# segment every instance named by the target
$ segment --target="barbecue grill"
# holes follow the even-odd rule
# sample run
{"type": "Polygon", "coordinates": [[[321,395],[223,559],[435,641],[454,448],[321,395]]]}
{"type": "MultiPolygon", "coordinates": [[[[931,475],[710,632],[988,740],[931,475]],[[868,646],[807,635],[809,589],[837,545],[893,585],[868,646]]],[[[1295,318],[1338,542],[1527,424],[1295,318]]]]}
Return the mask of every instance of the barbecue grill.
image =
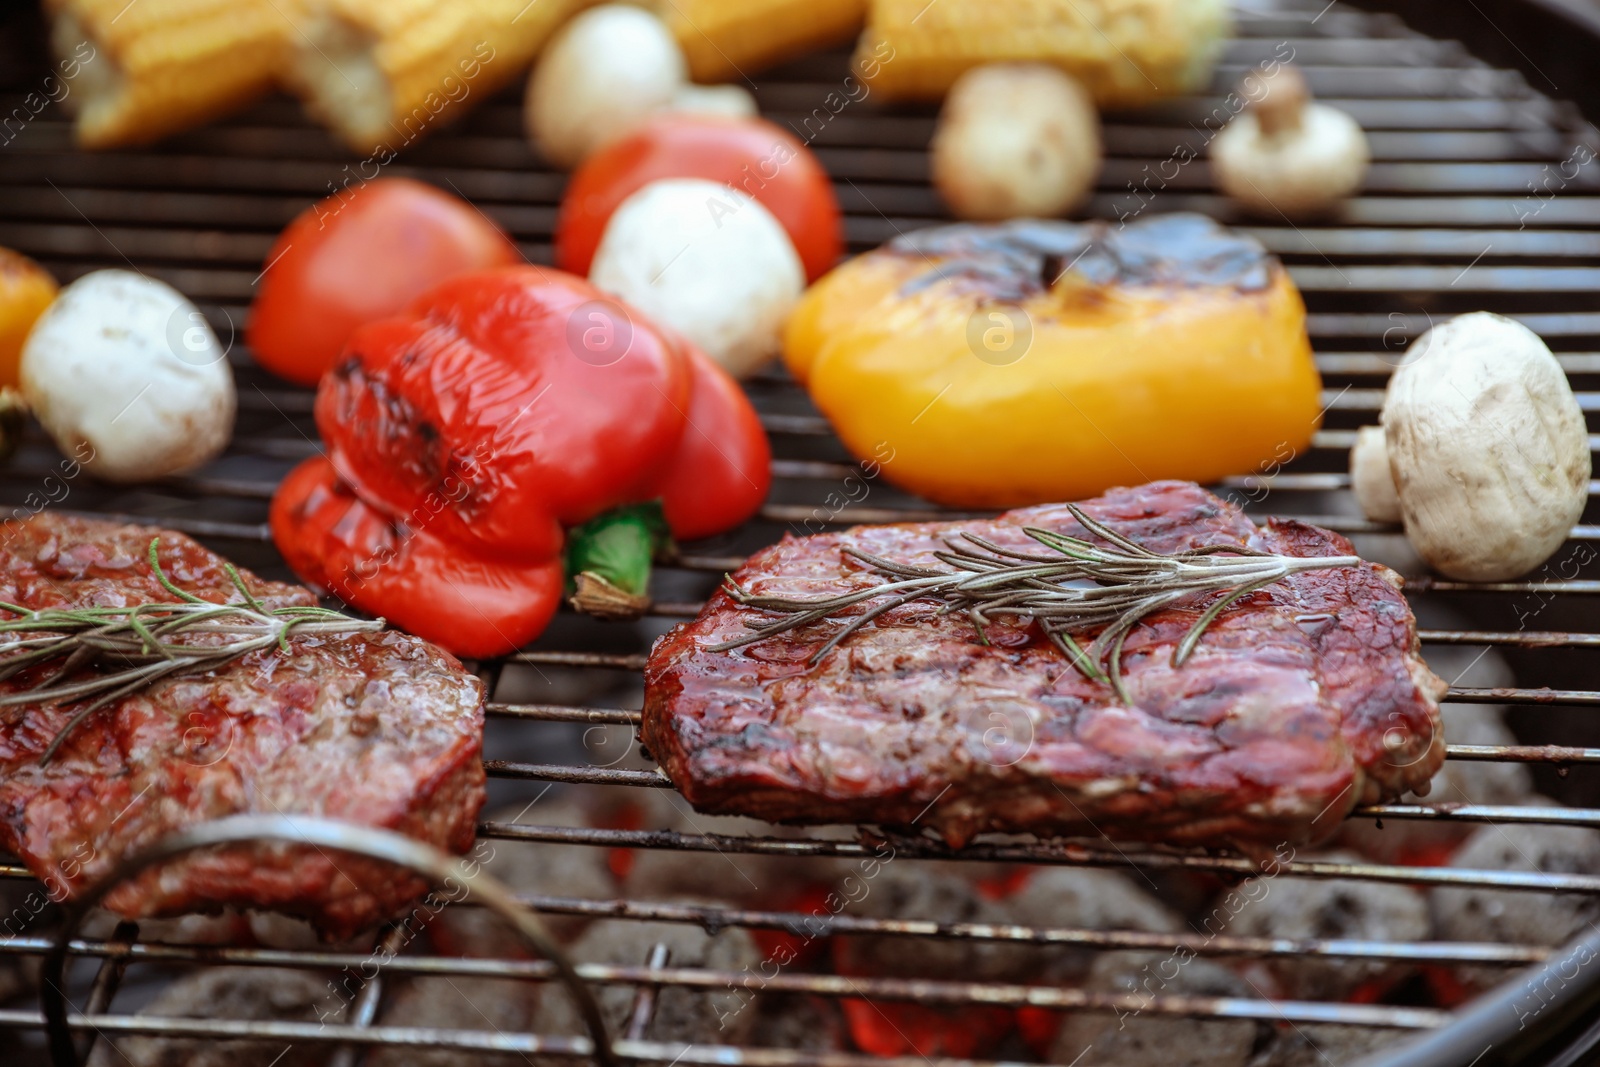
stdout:
{"type": "MultiPolygon", "coordinates": [[[[1600,115],[1600,78],[1583,61],[1600,42],[1600,11],[1574,0],[1402,4],[1406,18],[1323,0],[1246,2],[1211,93],[1106,118],[1107,163],[1089,215],[1198,209],[1253,234],[1284,259],[1305,296],[1326,394],[1325,426],[1306,455],[1222,483],[1254,516],[1295,515],[1348,534],[1367,556],[1403,551],[1397,530],[1360,519],[1343,469],[1356,427],[1375,421],[1384,382],[1408,341],[1442,316],[1483,308],[1522,319],[1555,349],[1587,413],[1600,405],[1600,135],[1575,102],[1600,115]],[[1245,217],[1212,192],[1203,157],[1159,185],[1145,180],[1181,144],[1204,146],[1204,121],[1233,82],[1287,41],[1318,95],[1353,113],[1370,133],[1375,160],[1364,194],[1336,220],[1308,226],[1245,217]],[[1427,36],[1416,27],[1469,37],[1466,43],[1427,36]]],[[[582,983],[639,990],[627,1032],[608,1035],[617,1061],[734,1067],[956,1066],[956,1060],[642,1041],[657,990],[678,987],[960,1006],[985,1005],[1386,1027],[1397,1039],[1384,1064],[1589,1063],[1600,1037],[1600,932],[1569,948],[1486,942],[1376,942],[937,923],[917,915],[875,919],[845,912],[819,920],[825,932],[1270,958],[1299,956],[1502,967],[1507,983],[1464,1008],[1168,995],[1149,998],[1040,985],[782,972],[776,978],[674,965],[641,941],[637,965],[578,965],[582,983]],[[1515,1004],[1532,987],[1543,991],[1534,1017],[1515,1004]]],[[[170,282],[200,304],[225,344],[239,332],[257,273],[275,233],[310,202],[352,180],[347,154],[282,98],[145,151],[89,155],[72,150],[66,117],[51,104],[0,147],[0,243],[39,259],[64,281],[100,267],[134,267],[170,282]]],[[[792,380],[773,370],[749,383],[775,445],[775,490],[759,518],[728,537],[693,546],[658,576],[652,617],[628,626],[564,615],[534,647],[478,667],[491,689],[486,745],[495,809],[551,786],[670,788],[661,772],[616,760],[637,721],[638,678],[651,637],[696,610],[719,576],[780,535],[842,524],[957,517],[900,495],[854,466],[792,380]]],[[[1580,525],[1548,567],[1524,580],[1478,585],[1418,576],[1406,589],[1424,619],[1423,643],[1497,650],[1516,672],[1517,687],[1452,687],[1450,702],[1506,705],[1521,745],[1451,745],[1448,759],[1529,763],[1541,791],[1565,805],[1391,804],[1359,810],[1360,820],[1600,826],[1600,745],[1593,741],[1599,633],[1584,628],[1583,610],[1600,591],[1600,525],[1580,525]]],[[[48,982],[45,1011],[16,1001],[0,1009],[0,1046],[41,1051],[51,1029],[57,1053],[130,1033],[333,1044],[336,1063],[353,1064],[376,1045],[584,1057],[607,1056],[589,1037],[377,1025],[386,979],[408,974],[561,980],[557,964],[539,958],[461,959],[404,951],[367,982],[341,1025],[135,1016],[116,1002],[124,974],[146,964],[247,965],[333,970],[360,967],[369,952],[177,945],[144,939],[126,922],[111,937],[71,937],[67,1016],[48,982]]],[[[53,447],[35,430],[0,476],[0,513],[51,506],[179,529],[271,577],[287,577],[264,523],[277,478],[316,448],[310,393],[268,377],[233,343],[241,413],[229,455],[200,473],[130,490],[60,479],[53,447]]],[[[941,216],[926,176],[931,109],[824,102],[849,71],[844,51],[815,55],[755,79],[762,111],[811,143],[835,179],[852,251],[862,251],[941,216]]],[[[530,259],[546,263],[563,176],[541,168],[522,140],[518,94],[506,94],[412,148],[387,171],[420,177],[467,197],[515,236],[530,259]]],[[[742,856],[871,856],[877,837],[747,835],[540,826],[536,803],[524,819],[484,823],[481,836],[584,848],[670,850],[742,856]]],[[[1261,870],[1252,859],[1080,842],[981,841],[956,854],[927,838],[895,838],[896,862],[949,859],[1250,877],[1261,870]]],[[[1600,875],[1294,859],[1281,876],[1600,895],[1600,875]]],[[[798,931],[806,914],[631,898],[593,900],[523,895],[542,914],[798,931]]],[[[31,12],[9,13],[0,40],[8,111],[44,74],[43,31],[31,12]]],[[[49,954],[57,935],[48,926],[0,938],[0,960],[49,954]]],[[[0,878],[27,882],[27,869],[0,861],[0,878]]]]}

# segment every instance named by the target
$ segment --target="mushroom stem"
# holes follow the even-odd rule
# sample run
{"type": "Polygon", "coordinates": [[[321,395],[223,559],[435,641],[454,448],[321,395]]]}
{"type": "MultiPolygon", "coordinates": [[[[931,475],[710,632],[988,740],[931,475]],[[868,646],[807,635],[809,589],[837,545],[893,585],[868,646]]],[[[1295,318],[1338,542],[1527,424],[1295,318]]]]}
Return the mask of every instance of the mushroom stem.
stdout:
{"type": "Polygon", "coordinates": [[[1262,134],[1270,137],[1299,131],[1302,127],[1305,108],[1312,98],[1305,76],[1294,66],[1285,64],[1274,73],[1264,78],[1265,93],[1254,105],[1262,134]]]}

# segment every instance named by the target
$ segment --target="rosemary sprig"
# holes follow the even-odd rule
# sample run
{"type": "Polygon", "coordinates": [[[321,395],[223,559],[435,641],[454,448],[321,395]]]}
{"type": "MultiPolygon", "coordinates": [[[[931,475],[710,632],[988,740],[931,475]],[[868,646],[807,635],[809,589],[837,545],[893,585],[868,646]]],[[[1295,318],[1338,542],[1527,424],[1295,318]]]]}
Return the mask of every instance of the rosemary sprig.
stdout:
{"type": "Polygon", "coordinates": [[[1148,615],[1205,594],[1224,593],[1201,614],[1172,653],[1175,668],[1187,660],[1212,622],[1238,599],[1301,571],[1360,565],[1358,556],[1297,557],[1268,554],[1239,545],[1221,544],[1169,554],[1152,551],[1095,520],[1074,505],[1066,505],[1081,527],[1110,545],[1108,549],[1082,539],[1034,527],[1023,531],[1047,551],[1036,553],[1007,549],[974,534],[960,533],[934,555],[945,567],[907,565],[846,548],[888,581],[840,595],[810,599],[755,595],[726,577],[723,589],[735,602],[780,616],[770,621],[746,620],[752,634],[710,647],[712,651],[727,651],[827,619],[857,605],[881,600],[840,628],[809,658],[813,664],[871,620],[896,607],[924,597],[944,601],[939,613],[965,612],[986,644],[985,625],[998,616],[1031,618],[1077,670],[1093,682],[1109,684],[1125,704],[1129,699],[1121,678],[1121,653],[1126,636],[1148,615]],[[1086,648],[1075,637],[1096,633],[1086,648]]]}
{"type": "Polygon", "coordinates": [[[317,606],[268,607],[249,589],[231,563],[223,567],[242,599],[221,604],[207,601],[173,584],[159,563],[159,537],[151,541],[148,560],[156,580],[180,602],[147,602],[129,606],[32,609],[0,601],[0,609],[17,617],[0,621],[0,683],[27,669],[60,660],[60,665],[30,688],[0,697],[0,708],[88,700],[59,731],[41,757],[40,766],[46,765],[69,735],[93,712],[164,678],[212,670],[245,655],[276,646],[287,654],[290,634],[371,632],[385,628],[384,619],[360,620],[317,606]]]}

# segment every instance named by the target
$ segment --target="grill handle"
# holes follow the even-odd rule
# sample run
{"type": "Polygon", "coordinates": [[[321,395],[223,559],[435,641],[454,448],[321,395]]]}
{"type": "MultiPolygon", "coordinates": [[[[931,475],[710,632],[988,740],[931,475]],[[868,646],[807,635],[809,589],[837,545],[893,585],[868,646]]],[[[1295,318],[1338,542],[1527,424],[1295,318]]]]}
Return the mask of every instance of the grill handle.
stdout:
{"type": "Polygon", "coordinates": [[[69,1027],[63,977],[70,943],[86,914],[123,882],[156,865],[203,848],[266,841],[315,846],[393,863],[428,878],[436,887],[453,879],[466,886],[471,896],[514,925],[528,943],[553,964],[585,1023],[594,1047],[594,1059],[603,1067],[618,1067],[597,1002],[535,912],[517,901],[509,889],[488,875],[472,871],[459,859],[431,846],[393,832],[320,818],[244,815],[204,823],[167,837],[148,849],[122,860],[103,878],[69,903],[57,938],[42,963],[40,997],[54,1067],[78,1067],[78,1058],[69,1027]]]}
{"type": "Polygon", "coordinates": [[[1593,928],[1548,958],[1469,1004],[1448,1026],[1358,1061],[1352,1067],[1507,1067],[1514,1065],[1569,1067],[1596,1062],[1592,1055],[1600,1037],[1600,928],[1593,928]]]}

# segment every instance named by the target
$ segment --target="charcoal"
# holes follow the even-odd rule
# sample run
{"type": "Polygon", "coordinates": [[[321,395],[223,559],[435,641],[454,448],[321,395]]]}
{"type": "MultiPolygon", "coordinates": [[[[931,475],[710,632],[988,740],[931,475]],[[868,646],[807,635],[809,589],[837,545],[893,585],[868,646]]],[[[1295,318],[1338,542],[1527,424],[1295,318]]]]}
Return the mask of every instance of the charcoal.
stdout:
{"type": "MultiPolygon", "coordinates": [[[[1144,890],[1130,877],[1115,872],[1089,868],[1053,867],[1037,871],[1020,891],[1002,902],[1013,923],[1035,926],[1168,933],[1184,930],[1181,918],[1161,901],[1144,890]]],[[[1043,972],[1048,980],[1074,982],[1082,979],[1100,953],[1093,949],[1055,948],[1047,950],[1047,964],[1043,972]]]]}
{"type": "MultiPolygon", "coordinates": [[[[1222,908],[1220,930],[1239,936],[1311,939],[1350,939],[1389,942],[1421,940],[1429,935],[1431,924],[1426,898],[1408,886],[1346,879],[1316,880],[1282,876],[1252,879],[1228,893],[1236,907],[1222,908]]],[[[1387,962],[1293,956],[1272,958],[1268,964],[1284,994],[1299,999],[1342,999],[1368,981],[1401,977],[1401,969],[1387,962]]],[[[1322,858],[1335,862],[1356,861],[1354,856],[1334,853],[1322,858]]]]}
{"type": "MultiPolygon", "coordinates": [[[[537,994],[535,985],[528,981],[467,976],[430,976],[399,980],[378,1018],[382,1025],[485,1031],[493,1033],[526,1032],[531,1024],[537,994]]],[[[365,1067],[512,1067],[527,1062],[521,1054],[492,1055],[480,1051],[379,1048],[368,1054],[365,1067]]]]}
{"type": "Polygon", "coordinates": [[[1257,1058],[1251,1061],[1250,1067],[1343,1067],[1369,1054],[1388,1049],[1408,1038],[1407,1032],[1373,1027],[1301,1023],[1297,1024],[1281,1024],[1273,1041],[1257,1058]]]}
{"type": "MultiPolygon", "coordinates": [[[[1073,1014],[1061,1028],[1048,1062],[1082,1067],[1246,1067],[1253,1055],[1271,1039],[1270,1027],[1248,1020],[1211,1020],[1156,1014],[1137,1008],[1122,1012],[1082,1012],[1073,1014]]],[[[1244,997],[1256,995],[1242,978],[1223,966],[1201,959],[1168,954],[1119,952],[1102,955],[1090,969],[1082,987],[1089,992],[1135,994],[1142,1006],[1152,998],[1173,995],[1244,997]]]]}
{"type": "Polygon", "coordinates": [[[837,1001],[801,994],[762,996],[755,1008],[755,1015],[747,1041],[753,1046],[820,1052],[838,1051],[848,1048],[844,1018],[837,1001]]]}
{"type": "MultiPolygon", "coordinates": [[[[198,971],[176,978],[140,1015],[227,1020],[259,1020],[337,1023],[343,1021],[346,1002],[332,992],[325,977],[302,970],[250,967],[218,967],[198,971]]],[[[154,1036],[105,1035],[97,1044],[88,1067],[321,1067],[333,1053],[333,1044],[274,1040],[221,1041],[154,1036]]]]}
{"type": "MultiPolygon", "coordinates": [[[[916,978],[935,976],[981,981],[1015,979],[1024,975],[1033,957],[1029,949],[987,941],[891,935],[850,936],[835,941],[835,958],[841,970],[851,974],[916,978]]],[[[834,889],[842,903],[840,915],[892,919],[911,918],[951,923],[1005,923],[1011,918],[1003,907],[985,898],[971,879],[928,869],[920,864],[891,861],[878,867],[874,878],[858,873],[844,878],[834,889]]]]}
{"type": "MultiPolygon", "coordinates": [[[[752,938],[743,929],[728,928],[712,936],[699,927],[680,924],[604,920],[593,924],[570,946],[569,955],[575,962],[644,966],[654,945],[661,943],[669,950],[669,967],[697,967],[723,971],[759,973],[761,954],[752,938]]],[[[755,1020],[754,995],[736,989],[704,990],[665,986],[658,993],[654,1012],[643,1038],[655,1041],[726,1044],[745,1040],[755,1020]]],[[[570,998],[557,982],[542,987],[533,1024],[539,1034],[586,1034],[570,998]]],[[[635,999],[635,989],[622,985],[592,986],[610,1033],[620,1034],[627,1024],[635,999]]],[[[565,1063],[551,1058],[550,1064],[565,1063]]]]}
{"type": "MultiPolygon", "coordinates": [[[[482,870],[516,892],[527,894],[609,900],[617,895],[617,883],[607,865],[607,850],[599,847],[494,838],[480,840],[469,857],[479,862],[482,870]]],[[[491,956],[503,952],[506,945],[521,945],[521,937],[492,913],[467,916],[468,909],[450,908],[439,917],[446,939],[463,941],[462,954],[491,956]]],[[[580,801],[578,793],[543,797],[533,803],[495,812],[487,820],[566,828],[591,827],[594,812],[580,801]]],[[[579,935],[590,921],[583,917],[546,913],[540,916],[557,939],[567,941],[579,935]]]]}
{"type": "MultiPolygon", "coordinates": [[[[715,852],[644,849],[636,851],[625,887],[630,895],[689,896],[752,907],[788,907],[784,895],[807,884],[828,885],[853,869],[856,861],[826,857],[765,856],[731,851],[715,852]]],[[[760,820],[734,816],[715,816],[698,813],[677,793],[667,790],[641,790],[646,829],[665,829],[691,835],[767,836],[790,837],[800,836],[793,828],[776,826],[760,820]]],[[[854,832],[843,827],[806,833],[806,837],[854,837],[854,832]]]]}
{"type": "MultiPolygon", "coordinates": [[[[1600,899],[1591,894],[1548,893],[1480,888],[1438,888],[1430,894],[1438,936],[1459,940],[1490,941],[1552,947],[1562,945],[1600,919],[1600,899]]],[[[1476,831],[1449,862],[1455,868],[1600,875],[1600,832],[1578,827],[1530,825],[1487,825],[1476,831]]],[[[1508,977],[1504,968],[1459,968],[1459,975],[1471,985],[1486,987],[1508,977]]],[[[1554,801],[1536,798],[1537,803],[1555,805],[1554,801]]]]}

